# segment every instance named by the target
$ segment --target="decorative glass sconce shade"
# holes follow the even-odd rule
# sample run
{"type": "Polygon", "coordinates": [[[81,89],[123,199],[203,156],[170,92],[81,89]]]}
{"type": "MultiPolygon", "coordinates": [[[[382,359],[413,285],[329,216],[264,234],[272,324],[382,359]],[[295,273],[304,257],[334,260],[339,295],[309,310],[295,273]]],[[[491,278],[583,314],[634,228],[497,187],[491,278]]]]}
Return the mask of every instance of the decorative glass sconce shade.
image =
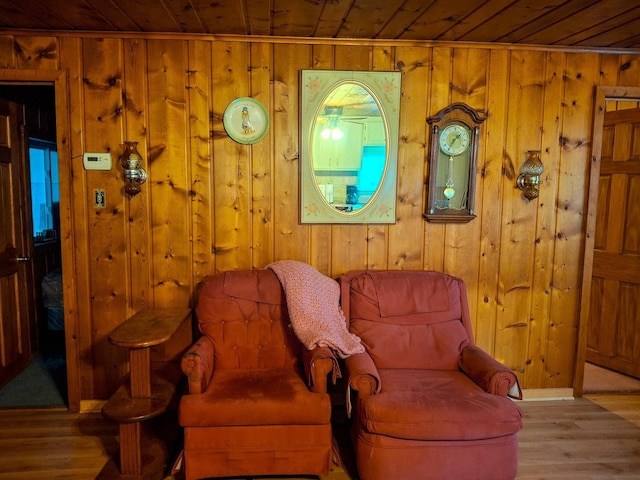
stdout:
{"type": "MultiPolygon", "coordinates": [[[[335,126],[331,126],[327,128],[324,129],[321,133],[322,138],[326,139],[339,140],[344,137],[344,134],[337,125],[335,126]]],[[[336,123],[333,119],[332,122],[336,123]]]]}
{"type": "Polygon", "coordinates": [[[321,133],[321,137],[325,139],[339,140],[344,137],[344,133],[342,131],[338,126],[338,119],[342,114],[343,108],[339,106],[325,106],[325,115],[327,115],[329,119],[328,124],[321,133]]]}
{"type": "Polygon", "coordinates": [[[126,193],[133,197],[142,191],[140,185],[144,184],[147,178],[147,173],[141,166],[142,159],[137,150],[137,146],[138,142],[132,141],[124,141],[124,152],[120,159],[121,165],[123,169],[125,185],[124,189],[126,193]]]}
{"type": "Polygon", "coordinates": [[[527,152],[527,159],[522,166],[516,182],[518,188],[523,191],[525,197],[530,200],[537,198],[539,195],[538,186],[541,182],[540,177],[543,172],[544,167],[540,159],[540,150],[531,150],[527,152]]]}

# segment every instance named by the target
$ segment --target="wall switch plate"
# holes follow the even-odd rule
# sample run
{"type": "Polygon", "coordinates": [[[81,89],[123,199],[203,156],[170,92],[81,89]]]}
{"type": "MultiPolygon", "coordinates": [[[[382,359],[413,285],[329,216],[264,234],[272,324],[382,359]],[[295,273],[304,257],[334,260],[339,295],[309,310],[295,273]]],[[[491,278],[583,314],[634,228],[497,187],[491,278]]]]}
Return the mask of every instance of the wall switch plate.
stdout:
{"type": "Polygon", "coordinates": [[[106,204],[106,195],[105,190],[101,189],[95,189],[94,192],[94,204],[96,208],[104,208],[106,204]]]}
{"type": "Polygon", "coordinates": [[[112,158],[110,153],[84,153],[83,158],[83,162],[85,170],[110,170],[112,167],[112,158]]]}

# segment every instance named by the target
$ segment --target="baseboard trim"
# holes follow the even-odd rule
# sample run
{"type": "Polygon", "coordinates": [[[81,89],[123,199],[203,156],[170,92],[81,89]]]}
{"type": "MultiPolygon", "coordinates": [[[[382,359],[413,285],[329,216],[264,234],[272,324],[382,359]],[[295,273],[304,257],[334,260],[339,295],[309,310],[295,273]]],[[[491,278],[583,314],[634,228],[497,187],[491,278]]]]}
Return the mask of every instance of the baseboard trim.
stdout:
{"type": "Polygon", "coordinates": [[[80,413],[101,413],[102,408],[107,402],[103,400],[80,400],[80,413]]]}
{"type": "Polygon", "coordinates": [[[540,389],[523,389],[523,401],[536,401],[559,400],[573,400],[575,399],[572,388],[544,388],[540,389]]]}

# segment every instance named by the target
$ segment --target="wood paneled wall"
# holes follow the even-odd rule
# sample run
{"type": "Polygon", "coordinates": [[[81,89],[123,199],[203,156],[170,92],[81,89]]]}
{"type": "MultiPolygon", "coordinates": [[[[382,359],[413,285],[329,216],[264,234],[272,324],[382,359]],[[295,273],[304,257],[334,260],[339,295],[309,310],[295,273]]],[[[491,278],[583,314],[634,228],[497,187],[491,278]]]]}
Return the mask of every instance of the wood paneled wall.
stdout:
{"type": "Polygon", "coordinates": [[[68,339],[73,342],[78,386],[71,399],[108,398],[127,369],[125,353],[107,343],[108,334],[131,314],[144,307],[189,306],[195,285],[207,274],[228,269],[259,268],[278,259],[301,259],[333,278],[354,268],[433,269],[462,277],[467,283],[477,343],[517,372],[525,388],[571,387],[574,371],[595,85],[640,85],[640,55],[426,43],[371,43],[190,37],[35,35],[0,35],[0,67],[7,69],[55,69],[67,72],[69,112],[64,116],[69,136],[58,139],[65,149],[62,209],[69,213],[64,247],[74,249],[73,281],[65,281],[71,311],[68,339]],[[310,69],[397,70],[403,72],[398,171],[397,223],[393,225],[299,225],[298,220],[298,70],[310,69]],[[476,202],[477,219],[465,225],[429,224],[423,218],[428,133],[425,119],[452,102],[464,102],[489,115],[482,128],[476,202]],[[231,100],[243,96],[255,97],[268,107],[272,123],[267,138],[252,147],[235,143],[225,134],[221,116],[231,100]],[[137,140],[150,178],[137,197],[126,199],[117,160],[124,140],[137,140]],[[538,200],[528,202],[515,186],[515,179],[528,149],[541,149],[545,170],[538,200]],[[83,171],[81,154],[86,151],[112,151],[115,167],[109,172],[83,171]],[[94,208],[94,189],[106,190],[106,208],[94,208]]]}

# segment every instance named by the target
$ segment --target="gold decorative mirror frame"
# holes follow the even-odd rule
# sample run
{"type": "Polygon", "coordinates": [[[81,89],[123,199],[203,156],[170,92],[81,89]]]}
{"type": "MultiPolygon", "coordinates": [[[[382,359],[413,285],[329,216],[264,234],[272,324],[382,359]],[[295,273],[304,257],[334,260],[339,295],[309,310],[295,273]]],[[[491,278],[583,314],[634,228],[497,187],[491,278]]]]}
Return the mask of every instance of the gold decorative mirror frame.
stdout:
{"type": "MultiPolygon", "coordinates": [[[[301,146],[300,165],[300,222],[320,224],[390,224],[395,223],[399,114],[401,73],[396,72],[302,70],[300,80],[300,142],[301,146]],[[361,191],[366,162],[368,145],[381,159],[384,155],[384,165],[375,191],[361,191]],[[339,121],[355,124],[357,128],[346,128],[346,134],[330,136],[327,124],[334,129],[339,121]],[[330,159],[326,149],[313,144],[320,141],[340,141],[343,151],[334,146],[331,155],[336,156],[338,160],[330,159]],[[355,105],[349,103],[341,94],[347,90],[365,93],[355,105]],[[368,115],[375,117],[377,127],[368,129],[368,115]],[[378,132],[375,140],[368,141],[367,130],[378,132]],[[346,112],[360,111],[358,115],[346,112]]],[[[355,93],[343,96],[355,99],[355,93]]],[[[370,178],[367,185],[373,184],[370,178]]]]}

